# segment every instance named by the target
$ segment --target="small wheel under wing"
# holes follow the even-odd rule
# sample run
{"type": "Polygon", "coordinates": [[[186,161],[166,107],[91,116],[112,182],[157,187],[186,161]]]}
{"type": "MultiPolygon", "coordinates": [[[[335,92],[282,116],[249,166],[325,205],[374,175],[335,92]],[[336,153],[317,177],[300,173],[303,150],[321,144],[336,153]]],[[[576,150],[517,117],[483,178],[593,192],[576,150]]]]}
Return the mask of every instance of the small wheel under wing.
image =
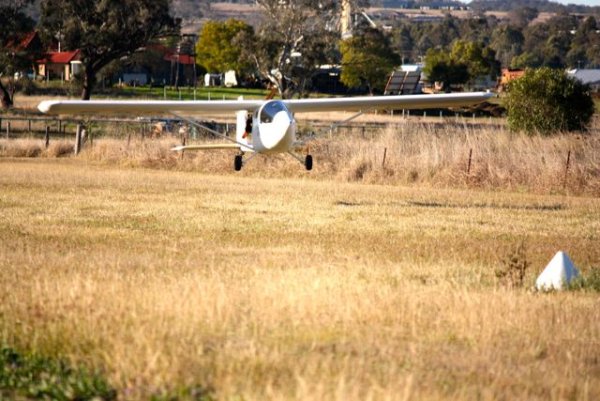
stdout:
{"type": "Polygon", "coordinates": [[[313,167],[313,160],[312,155],[307,155],[304,162],[306,170],[311,171],[313,167]]]}
{"type": "Polygon", "coordinates": [[[240,171],[243,165],[243,160],[242,155],[236,155],[234,159],[234,167],[235,171],[240,171]]]}

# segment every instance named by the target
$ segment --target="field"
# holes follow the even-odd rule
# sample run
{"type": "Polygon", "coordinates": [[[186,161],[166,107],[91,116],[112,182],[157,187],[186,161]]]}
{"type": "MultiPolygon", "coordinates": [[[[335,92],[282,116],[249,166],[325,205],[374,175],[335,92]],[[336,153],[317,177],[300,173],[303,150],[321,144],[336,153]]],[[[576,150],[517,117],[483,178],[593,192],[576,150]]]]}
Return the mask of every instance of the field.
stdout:
{"type": "Polygon", "coordinates": [[[127,167],[122,163],[102,163],[90,156],[77,158],[0,159],[0,344],[100,370],[124,400],[145,400],[167,394],[186,394],[190,400],[207,394],[219,400],[409,400],[489,399],[592,400],[600,398],[600,299],[597,292],[582,291],[542,294],[529,290],[536,276],[559,248],[567,251],[585,276],[600,268],[600,200],[596,197],[554,195],[412,186],[372,185],[309,178],[308,172],[285,178],[266,178],[247,173],[240,175],[127,167]],[[498,279],[497,271],[526,266],[523,286],[498,279]]]}

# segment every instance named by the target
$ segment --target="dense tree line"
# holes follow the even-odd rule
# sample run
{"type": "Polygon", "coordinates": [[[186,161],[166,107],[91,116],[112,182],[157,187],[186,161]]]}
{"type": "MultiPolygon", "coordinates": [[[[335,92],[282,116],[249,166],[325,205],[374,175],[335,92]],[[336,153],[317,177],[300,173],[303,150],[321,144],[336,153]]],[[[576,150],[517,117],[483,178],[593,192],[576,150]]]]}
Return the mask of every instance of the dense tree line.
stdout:
{"type": "Polygon", "coordinates": [[[509,11],[523,7],[535,8],[541,12],[560,13],[579,13],[600,12],[600,7],[590,7],[573,4],[564,5],[553,1],[543,0],[474,0],[468,5],[473,9],[479,11],[509,11]]]}
{"type": "Polygon", "coordinates": [[[463,40],[478,42],[494,51],[497,59],[503,67],[521,68],[546,66],[557,68],[600,68],[600,25],[594,16],[580,17],[568,14],[559,14],[545,21],[533,21],[538,15],[537,10],[529,7],[521,7],[511,11],[506,19],[501,20],[493,16],[480,15],[467,19],[460,19],[448,14],[441,21],[422,23],[415,23],[408,21],[402,21],[392,30],[392,48],[400,54],[404,62],[418,62],[423,60],[430,49],[449,50],[454,41],[463,40]]]}
{"type": "MultiPolygon", "coordinates": [[[[427,62],[426,71],[431,78],[445,83],[446,89],[453,83],[467,83],[480,74],[496,75],[501,67],[600,68],[600,24],[595,16],[580,17],[562,11],[548,20],[538,20],[539,12],[548,8],[548,2],[543,0],[520,1],[516,7],[510,0],[496,1],[473,1],[472,6],[481,10],[491,7],[514,6],[503,20],[482,11],[462,19],[447,13],[440,21],[415,22],[408,18],[397,20],[390,32],[374,31],[368,26],[358,27],[352,39],[342,43],[335,28],[339,12],[339,0],[303,0],[299,1],[255,0],[264,16],[262,24],[253,28],[241,21],[206,24],[197,46],[198,62],[209,71],[232,69],[248,74],[254,73],[272,84],[284,98],[303,93],[310,78],[320,64],[342,64],[342,81],[349,85],[362,85],[372,92],[381,89],[387,73],[400,63],[427,62]]],[[[90,2],[81,0],[2,0],[0,18],[4,29],[0,30],[0,93],[4,107],[10,107],[14,87],[11,83],[14,73],[31,65],[34,55],[24,55],[12,50],[9,45],[15,38],[33,29],[35,22],[26,8],[32,4],[40,16],[36,26],[48,42],[60,38],[65,50],[81,50],[83,98],[89,98],[98,73],[112,67],[116,59],[140,62],[137,51],[161,36],[177,34],[177,26],[169,0],[107,0],[90,2]]],[[[353,0],[357,6],[366,6],[367,0],[353,0]]],[[[205,7],[210,8],[210,1],[197,1],[205,7]]]]}

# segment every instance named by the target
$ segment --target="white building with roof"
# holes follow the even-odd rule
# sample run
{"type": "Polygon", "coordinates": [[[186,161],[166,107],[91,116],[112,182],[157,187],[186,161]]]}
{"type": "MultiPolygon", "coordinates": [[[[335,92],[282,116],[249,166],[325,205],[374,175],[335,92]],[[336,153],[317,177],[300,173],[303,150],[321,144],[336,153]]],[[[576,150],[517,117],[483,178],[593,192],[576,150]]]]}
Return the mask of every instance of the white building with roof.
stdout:
{"type": "Polygon", "coordinates": [[[600,69],[574,69],[572,70],[568,70],[567,74],[581,81],[582,83],[590,85],[592,92],[600,92],[600,69]]]}

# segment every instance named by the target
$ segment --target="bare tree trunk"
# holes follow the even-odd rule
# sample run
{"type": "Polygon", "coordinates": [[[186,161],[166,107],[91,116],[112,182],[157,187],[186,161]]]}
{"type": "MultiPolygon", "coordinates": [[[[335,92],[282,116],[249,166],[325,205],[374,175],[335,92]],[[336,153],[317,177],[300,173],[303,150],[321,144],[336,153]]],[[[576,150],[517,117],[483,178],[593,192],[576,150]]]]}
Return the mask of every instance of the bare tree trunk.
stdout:
{"type": "Polygon", "coordinates": [[[95,72],[93,68],[89,65],[85,67],[83,81],[82,96],[82,100],[90,100],[91,96],[92,90],[96,82],[95,72]]]}
{"type": "Polygon", "coordinates": [[[6,85],[9,87],[4,86],[0,80],[0,100],[2,108],[2,109],[6,110],[14,106],[14,88],[10,88],[10,85],[6,85]]]}

